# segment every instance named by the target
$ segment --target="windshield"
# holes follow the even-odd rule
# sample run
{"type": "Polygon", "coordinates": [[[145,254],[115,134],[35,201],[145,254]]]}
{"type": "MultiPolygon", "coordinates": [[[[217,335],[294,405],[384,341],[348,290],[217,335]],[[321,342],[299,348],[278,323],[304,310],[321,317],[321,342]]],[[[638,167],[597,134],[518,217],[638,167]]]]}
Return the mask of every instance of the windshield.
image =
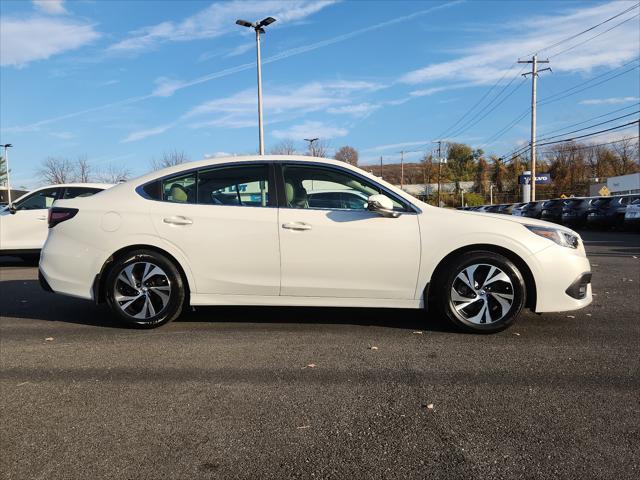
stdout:
{"type": "Polygon", "coordinates": [[[594,201],[592,205],[598,207],[605,206],[609,204],[612,200],[613,199],[609,197],[607,198],[601,198],[594,201]]]}

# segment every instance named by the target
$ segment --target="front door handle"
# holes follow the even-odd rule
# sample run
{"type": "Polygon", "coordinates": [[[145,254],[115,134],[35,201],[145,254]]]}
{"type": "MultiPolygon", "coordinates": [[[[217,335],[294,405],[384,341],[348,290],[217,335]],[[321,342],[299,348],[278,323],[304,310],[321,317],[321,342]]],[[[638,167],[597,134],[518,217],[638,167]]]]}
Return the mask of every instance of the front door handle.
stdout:
{"type": "Polygon", "coordinates": [[[311,225],[301,222],[289,222],[291,223],[286,223],[282,225],[282,228],[301,231],[306,230],[311,230],[311,225]]]}
{"type": "Polygon", "coordinates": [[[37,217],[37,220],[46,221],[47,219],[47,217],[45,216],[40,216],[42,217],[37,217]]]}
{"type": "Polygon", "coordinates": [[[168,217],[163,219],[163,222],[168,224],[179,225],[189,225],[193,224],[193,221],[189,218],[182,216],[171,216],[173,217],[168,217]]]}

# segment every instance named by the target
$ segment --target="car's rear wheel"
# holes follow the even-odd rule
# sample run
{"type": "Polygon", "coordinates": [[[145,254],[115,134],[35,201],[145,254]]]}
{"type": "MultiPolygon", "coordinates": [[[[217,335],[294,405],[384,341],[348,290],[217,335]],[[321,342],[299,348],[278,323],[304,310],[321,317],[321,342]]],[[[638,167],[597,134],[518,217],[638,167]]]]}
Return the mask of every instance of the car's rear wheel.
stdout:
{"type": "Polygon", "coordinates": [[[526,287],[521,273],[513,262],[502,255],[487,251],[476,251],[466,253],[454,259],[446,265],[437,281],[439,286],[435,300],[439,311],[456,326],[464,330],[477,333],[494,333],[509,327],[516,319],[525,303],[526,295],[526,287]]]}
{"type": "Polygon", "coordinates": [[[110,270],[106,280],[105,290],[107,303],[115,314],[127,325],[139,328],[154,328],[174,320],[180,315],[185,298],[184,284],[180,274],[173,262],[157,252],[144,250],[135,251],[116,259],[110,270]]]}

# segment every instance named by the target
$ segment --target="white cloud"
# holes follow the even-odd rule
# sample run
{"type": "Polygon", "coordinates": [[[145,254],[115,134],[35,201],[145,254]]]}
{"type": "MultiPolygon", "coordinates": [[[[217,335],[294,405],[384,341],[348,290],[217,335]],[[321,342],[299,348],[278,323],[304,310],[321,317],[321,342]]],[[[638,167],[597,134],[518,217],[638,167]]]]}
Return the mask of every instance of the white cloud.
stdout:
{"type": "MultiPolygon", "coordinates": [[[[270,123],[291,119],[311,112],[326,111],[333,113],[347,113],[362,115],[365,110],[371,111],[376,107],[368,104],[351,105],[351,100],[354,96],[366,92],[371,92],[383,87],[379,84],[361,81],[334,81],[332,82],[313,82],[297,87],[284,86],[273,90],[269,90],[263,97],[265,116],[270,123]],[[330,112],[331,108],[346,110],[337,112],[330,112]],[[349,112],[350,107],[353,111],[349,112]]],[[[196,128],[210,126],[224,126],[232,128],[246,127],[255,125],[257,102],[255,88],[250,88],[230,96],[206,102],[196,106],[187,112],[182,118],[187,119],[207,115],[214,117],[202,122],[190,125],[196,128]]]]}
{"type": "Polygon", "coordinates": [[[218,37],[240,29],[235,23],[235,19],[242,18],[252,21],[271,15],[277,19],[277,25],[300,20],[319,11],[335,2],[335,0],[291,0],[287,1],[273,0],[233,0],[228,2],[217,2],[195,14],[178,22],[167,21],[154,25],[141,28],[131,33],[130,37],[110,46],[108,50],[114,52],[138,52],[152,48],[161,43],[168,42],[185,41],[218,37]]]}
{"type": "MultiPolygon", "coordinates": [[[[552,56],[563,49],[586,40],[590,34],[579,37],[572,41],[547,50],[540,50],[584,29],[585,25],[594,25],[634,4],[632,2],[614,2],[583,8],[566,10],[560,14],[535,17],[507,27],[506,33],[500,40],[481,43],[466,50],[462,56],[446,62],[434,63],[407,73],[401,78],[401,82],[409,84],[418,84],[439,81],[464,81],[476,85],[490,84],[500,79],[509,71],[512,76],[525,66],[512,64],[519,58],[532,52],[540,51],[541,56],[551,55],[553,71],[558,72],[587,72],[597,67],[615,67],[637,56],[637,42],[632,39],[638,39],[638,21],[630,21],[572,50],[570,54],[558,56],[556,61],[552,56]]],[[[636,14],[636,10],[631,12],[603,27],[594,34],[636,14]]]]}
{"type": "Polygon", "coordinates": [[[46,13],[51,14],[66,14],[67,12],[64,7],[63,0],[33,0],[33,3],[36,8],[46,13]]]}
{"type": "Polygon", "coordinates": [[[318,121],[308,121],[301,124],[295,125],[287,129],[279,130],[275,130],[271,133],[275,138],[282,139],[296,138],[297,139],[316,137],[324,139],[328,139],[345,136],[348,134],[348,130],[344,128],[328,125],[318,121]]]}
{"type": "Polygon", "coordinates": [[[389,144],[376,146],[365,149],[364,152],[376,152],[390,150],[397,150],[403,148],[419,146],[423,146],[426,144],[430,144],[430,140],[419,140],[421,141],[400,142],[402,143],[389,144]]]}
{"type": "MultiPolygon", "coordinates": [[[[127,105],[143,101],[163,94],[167,96],[179,90],[231,75],[240,72],[255,68],[255,63],[251,62],[208,74],[194,79],[180,82],[176,81],[169,89],[167,86],[159,91],[157,95],[153,93],[148,95],[126,98],[122,100],[105,104],[90,108],[72,112],[38,121],[32,124],[6,128],[2,131],[21,131],[30,130],[48,124],[121,105],[127,105]]],[[[263,64],[272,63],[295,56],[305,54],[312,51],[349,40],[358,36],[417,18],[439,10],[462,4],[462,0],[455,0],[444,4],[434,6],[403,16],[392,19],[310,44],[293,48],[264,59],[263,64]]],[[[404,98],[386,103],[389,105],[399,105],[407,102],[410,98],[404,98]]]]}
{"type": "Polygon", "coordinates": [[[346,105],[338,107],[331,107],[327,109],[327,112],[333,114],[343,114],[350,115],[357,118],[364,118],[368,116],[381,107],[381,105],[366,102],[357,104],[350,105],[346,105]]]}
{"type": "Polygon", "coordinates": [[[578,102],[581,104],[588,105],[599,105],[606,104],[604,105],[615,104],[621,104],[625,103],[636,102],[640,100],[640,97],[629,96],[627,97],[616,97],[596,99],[589,99],[578,102]]]}
{"type": "Polygon", "coordinates": [[[76,137],[75,136],[74,134],[70,132],[62,131],[64,132],[49,132],[49,135],[55,138],[57,138],[61,140],[70,140],[76,137]]]}
{"type": "Polygon", "coordinates": [[[219,152],[209,153],[205,153],[204,156],[205,159],[213,158],[228,157],[233,156],[233,154],[227,152],[221,151],[217,151],[219,152]]]}
{"type": "Polygon", "coordinates": [[[0,20],[0,65],[7,66],[21,67],[33,61],[46,59],[54,55],[79,48],[99,38],[100,34],[94,30],[93,25],[82,23],[68,19],[41,17],[22,18],[4,17],[0,20]]]}
{"type": "Polygon", "coordinates": [[[154,128],[137,131],[131,133],[125,138],[120,143],[127,143],[137,141],[161,134],[167,131],[173,127],[176,123],[171,123],[160,126],[154,128]]]}
{"type": "Polygon", "coordinates": [[[224,57],[227,58],[241,55],[247,52],[256,48],[254,42],[250,43],[241,44],[235,47],[225,54],[224,57]]]}

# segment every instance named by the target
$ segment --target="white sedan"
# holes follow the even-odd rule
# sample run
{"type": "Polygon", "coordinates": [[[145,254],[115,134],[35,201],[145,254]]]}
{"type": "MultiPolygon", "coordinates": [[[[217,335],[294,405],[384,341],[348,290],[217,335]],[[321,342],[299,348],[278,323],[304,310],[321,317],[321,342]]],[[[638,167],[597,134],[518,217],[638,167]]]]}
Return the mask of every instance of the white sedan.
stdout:
{"type": "Polygon", "coordinates": [[[47,237],[47,222],[48,210],[57,199],[70,199],[89,196],[104,190],[112,186],[111,184],[93,183],[70,183],[42,187],[24,194],[9,205],[4,206],[0,211],[0,255],[14,255],[37,254],[42,247],[47,237]]]}
{"type": "Polygon", "coordinates": [[[58,201],[50,213],[49,234],[40,259],[40,280],[45,290],[106,303],[121,320],[132,326],[152,328],[177,318],[186,305],[255,305],[426,308],[437,311],[459,327],[476,332],[495,332],[510,326],[524,306],[538,313],[579,309],[591,303],[590,266],[579,234],[561,226],[527,218],[442,209],[427,205],[365,171],[338,161],[298,156],[255,156],[208,160],[171,167],[116,186],[97,196],[58,201]],[[325,190],[359,192],[369,200],[343,208],[311,207],[309,197],[325,190]]]}

